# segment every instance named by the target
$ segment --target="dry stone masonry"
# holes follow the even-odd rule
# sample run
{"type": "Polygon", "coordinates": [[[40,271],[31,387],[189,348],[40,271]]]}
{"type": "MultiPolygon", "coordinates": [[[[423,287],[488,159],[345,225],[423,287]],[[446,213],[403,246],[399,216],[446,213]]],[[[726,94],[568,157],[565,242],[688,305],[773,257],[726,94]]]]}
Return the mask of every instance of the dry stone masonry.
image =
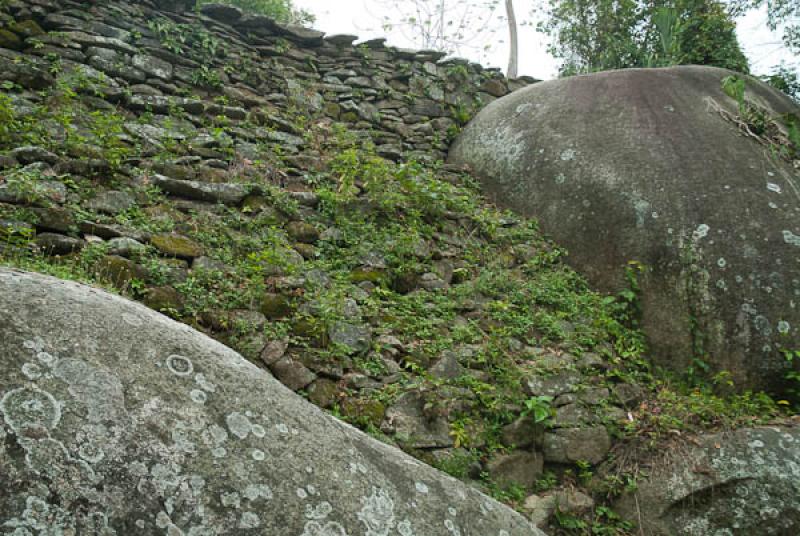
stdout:
{"type": "MultiPolygon", "coordinates": [[[[511,99],[533,79],[507,80],[499,72],[430,51],[414,51],[288,25],[215,3],[195,12],[192,1],[0,0],[0,263],[106,287],[151,309],[100,290],[4,268],[0,274],[0,533],[19,536],[44,531],[87,534],[254,534],[298,536],[535,536],[560,513],[594,519],[593,506],[605,493],[574,489],[577,481],[616,457],[622,439],[638,434],[658,405],[639,332],[619,320],[614,307],[560,260],[564,252],[541,235],[536,222],[496,209],[461,168],[442,163],[449,144],[477,111],[496,99],[511,99]],[[379,439],[380,444],[301,400],[300,396],[379,439]],[[536,525],[479,493],[476,488],[516,507],[536,525]]],[[[791,502],[780,502],[778,512],[792,520],[791,502]]]]}

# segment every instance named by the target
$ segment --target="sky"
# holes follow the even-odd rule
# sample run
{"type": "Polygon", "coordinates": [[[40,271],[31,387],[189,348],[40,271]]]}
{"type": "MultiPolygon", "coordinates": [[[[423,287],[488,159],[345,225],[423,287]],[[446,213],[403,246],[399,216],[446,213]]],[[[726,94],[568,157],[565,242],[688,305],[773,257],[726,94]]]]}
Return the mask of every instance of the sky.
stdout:
{"type": "MultiPolygon", "coordinates": [[[[309,11],[317,17],[314,27],[330,34],[356,34],[363,40],[378,37],[387,37],[389,45],[411,48],[419,48],[398,30],[387,31],[382,28],[381,18],[385,13],[393,14],[392,5],[404,1],[372,0],[292,0],[295,6],[309,11]]],[[[755,74],[766,74],[783,59],[792,65],[797,65],[799,60],[781,45],[780,34],[769,30],[766,24],[766,14],[764,10],[750,13],[738,21],[738,34],[740,42],[751,63],[751,71],[755,74]]],[[[547,37],[539,33],[531,26],[524,26],[519,29],[519,41],[520,57],[519,74],[532,76],[538,79],[551,79],[557,75],[558,62],[547,53],[547,37]]],[[[463,49],[459,55],[480,63],[487,67],[499,67],[505,70],[508,60],[508,46],[503,40],[503,26],[499,23],[497,35],[491,39],[495,44],[489,52],[485,53],[478,49],[463,49]]],[[[527,13],[518,13],[518,18],[522,19],[527,13]]],[[[521,6],[526,2],[516,2],[521,6]]]]}

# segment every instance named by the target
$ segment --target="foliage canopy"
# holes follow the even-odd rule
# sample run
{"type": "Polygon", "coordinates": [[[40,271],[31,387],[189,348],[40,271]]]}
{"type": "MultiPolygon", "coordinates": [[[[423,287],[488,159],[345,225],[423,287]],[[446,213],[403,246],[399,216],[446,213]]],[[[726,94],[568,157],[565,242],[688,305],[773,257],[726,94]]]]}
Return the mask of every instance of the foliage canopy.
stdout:
{"type": "Polygon", "coordinates": [[[737,40],[732,15],[721,2],[709,0],[550,0],[546,9],[546,19],[538,28],[551,37],[550,53],[562,60],[561,75],[567,75],[604,70],[634,67],[654,67],[685,64],[697,64],[718,66],[742,72],[748,72],[748,64],[737,40]]]}
{"type": "MultiPolygon", "coordinates": [[[[309,23],[315,21],[313,15],[307,11],[295,8],[291,0],[218,0],[218,2],[238,7],[249,12],[269,16],[280,22],[300,24],[309,23]]],[[[198,6],[210,3],[217,0],[198,0],[198,6]]]]}

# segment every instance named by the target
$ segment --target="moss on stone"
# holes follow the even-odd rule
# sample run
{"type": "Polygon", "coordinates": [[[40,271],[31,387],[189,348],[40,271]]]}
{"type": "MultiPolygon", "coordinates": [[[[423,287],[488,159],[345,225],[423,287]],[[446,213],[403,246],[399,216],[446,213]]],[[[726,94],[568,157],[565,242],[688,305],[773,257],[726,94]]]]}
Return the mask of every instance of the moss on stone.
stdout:
{"type": "Polygon", "coordinates": [[[276,319],[283,318],[290,315],[293,310],[291,303],[285,295],[273,293],[267,293],[262,297],[260,311],[269,319],[276,319]]]}
{"type": "Polygon", "coordinates": [[[189,259],[202,256],[204,251],[201,245],[190,238],[174,233],[168,234],[160,234],[156,235],[151,238],[151,244],[159,250],[163,254],[180,258],[189,259]]]}
{"type": "Polygon", "coordinates": [[[0,48],[5,48],[13,50],[21,50],[23,47],[23,43],[19,36],[12,32],[6,29],[0,29],[0,48]]]}
{"type": "Polygon", "coordinates": [[[109,281],[116,287],[122,289],[129,287],[132,280],[144,280],[147,276],[147,271],[142,267],[130,260],[120,256],[112,255],[102,257],[94,264],[94,271],[99,279],[109,281]]]}

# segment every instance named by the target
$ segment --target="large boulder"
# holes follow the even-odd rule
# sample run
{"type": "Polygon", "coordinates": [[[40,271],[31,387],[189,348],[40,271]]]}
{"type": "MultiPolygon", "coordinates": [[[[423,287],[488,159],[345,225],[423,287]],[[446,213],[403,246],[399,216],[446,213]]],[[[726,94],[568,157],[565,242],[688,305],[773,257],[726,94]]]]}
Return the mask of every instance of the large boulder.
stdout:
{"type": "Polygon", "coordinates": [[[39,275],[0,269],[0,509],[3,529],[10,534],[141,534],[200,535],[245,534],[300,536],[393,536],[430,535],[542,536],[540,532],[512,510],[449,477],[325,414],[228,348],[187,327],[132,302],[92,288],[39,275]]]}
{"type": "Polygon", "coordinates": [[[651,536],[766,535],[785,536],[800,534],[800,427],[756,428],[703,436],[696,443],[670,449],[668,454],[658,455],[651,468],[644,471],[648,477],[640,482],[636,491],[624,497],[614,507],[626,518],[639,520],[641,533],[651,536]]]}
{"type": "MultiPolygon", "coordinates": [[[[450,163],[470,166],[499,204],[539,219],[541,228],[569,250],[569,261],[601,291],[616,292],[629,286],[624,269],[633,260],[649,268],[641,277],[643,322],[654,357],[661,363],[683,371],[696,358],[731,373],[738,386],[780,389],[787,365],[780,349],[800,347],[800,202],[800,181],[793,167],[755,139],[744,135],[732,119],[739,114],[737,102],[723,91],[722,79],[735,73],[712,67],[687,66],[661,69],[633,69],[578,76],[533,85],[489,104],[465,129],[450,151],[450,163]]],[[[746,98],[774,117],[800,111],[788,98],[753,78],[746,78],[746,98]]]]}

